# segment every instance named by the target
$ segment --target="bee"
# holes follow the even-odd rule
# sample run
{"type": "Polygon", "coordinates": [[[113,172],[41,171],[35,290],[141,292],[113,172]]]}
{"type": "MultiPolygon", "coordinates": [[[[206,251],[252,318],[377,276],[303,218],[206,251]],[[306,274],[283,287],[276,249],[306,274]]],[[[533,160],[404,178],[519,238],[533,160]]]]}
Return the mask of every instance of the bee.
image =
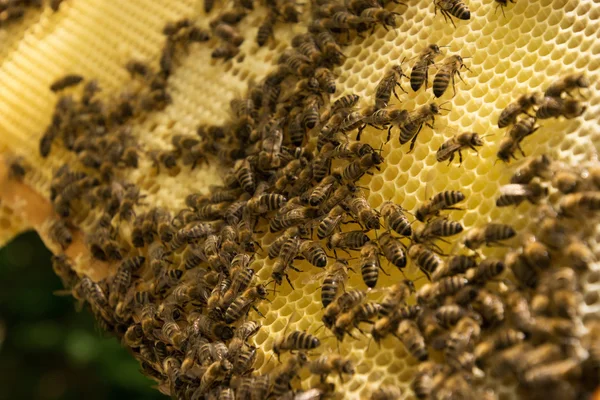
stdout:
{"type": "Polygon", "coordinates": [[[318,359],[311,361],[308,368],[311,373],[316,375],[320,375],[321,381],[325,381],[326,377],[333,372],[337,373],[343,382],[342,374],[354,375],[355,369],[352,361],[336,354],[323,354],[318,359]]]}
{"type": "Polygon", "coordinates": [[[407,350],[413,357],[422,362],[428,359],[429,355],[425,341],[418,327],[414,321],[408,320],[402,320],[398,326],[396,334],[407,350]]]}
{"type": "Polygon", "coordinates": [[[236,178],[241,186],[246,192],[253,193],[255,189],[255,177],[253,172],[252,167],[248,159],[243,159],[237,161],[234,167],[234,171],[236,178]]]}
{"type": "Polygon", "coordinates": [[[553,82],[545,91],[545,96],[560,98],[563,93],[565,93],[570,96],[570,92],[575,89],[587,88],[590,86],[590,82],[588,78],[583,74],[570,74],[553,82]]]}
{"type": "Polygon", "coordinates": [[[446,263],[440,268],[435,271],[432,275],[432,279],[436,281],[443,277],[448,276],[452,276],[463,273],[478,266],[475,257],[471,256],[461,255],[455,255],[450,257],[446,263]]]}
{"type": "Polygon", "coordinates": [[[577,191],[583,183],[581,177],[577,173],[570,171],[566,170],[562,170],[555,173],[552,179],[552,185],[558,189],[561,193],[566,194],[572,193],[577,191]]]}
{"type": "Polygon", "coordinates": [[[551,159],[546,155],[542,155],[530,159],[518,169],[515,172],[511,178],[511,184],[527,184],[536,177],[544,179],[549,177],[550,171],[551,159]]]}
{"type": "Polygon", "coordinates": [[[92,307],[96,311],[107,321],[112,321],[112,317],[105,292],[102,288],[99,283],[92,281],[89,277],[84,275],[73,289],[72,293],[75,298],[80,301],[87,301],[92,307]]]}
{"type": "Polygon", "coordinates": [[[55,93],[63,90],[70,87],[77,85],[83,81],[83,76],[76,74],[69,74],[53,82],[50,86],[50,90],[55,93]]]}
{"type": "Polygon", "coordinates": [[[340,284],[344,286],[348,279],[348,271],[349,269],[347,261],[343,259],[337,259],[335,263],[331,266],[326,274],[321,286],[321,301],[324,308],[328,307],[333,302],[337,295],[340,284]]]}
{"type": "Polygon", "coordinates": [[[166,320],[161,329],[162,334],[168,341],[171,344],[177,349],[181,349],[182,345],[183,345],[186,338],[180,327],[177,322],[170,320],[166,320]]]}
{"type": "Polygon", "coordinates": [[[455,136],[443,143],[437,151],[436,156],[436,161],[441,162],[448,160],[448,165],[453,161],[456,152],[458,152],[459,158],[459,165],[461,165],[463,160],[461,151],[468,147],[478,153],[477,149],[474,147],[482,146],[484,143],[480,136],[476,133],[472,132],[465,132],[455,136]]]}
{"type": "Polygon", "coordinates": [[[310,240],[304,240],[300,245],[299,250],[303,257],[313,265],[320,268],[324,268],[327,264],[327,255],[319,242],[310,240]]]}
{"type": "Polygon", "coordinates": [[[547,196],[549,192],[547,187],[541,185],[535,182],[531,182],[527,184],[509,184],[501,187],[501,195],[496,199],[496,207],[503,207],[512,205],[517,206],[525,200],[529,201],[532,204],[537,204],[542,199],[547,196]]]}
{"type": "Polygon", "coordinates": [[[536,269],[530,266],[523,255],[515,252],[510,252],[505,259],[505,264],[507,268],[511,270],[517,281],[520,285],[527,287],[533,288],[537,286],[539,278],[536,269]]]}
{"type": "Polygon", "coordinates": [[[268,254],[268,258],[272,259],[276,258],[279,254],[284,243],[289,239],[298,237],[301,233],[299,227],[293,226],[295,227],[288,228],[284,233],[279,236],[273,241],[269,247],[268,254]]]}
{"type": "Polygon", "coordinates": [[[509,1],[512,3],[515,3],[515,0],[494,0],[499,4],[496,7],[496,11],[494,12],[497,12],[497,10],[500,6],[504,17],[505,16],[504,12],[504,8],[507,7],[509,1]]]}
{"type": "Polygon", "coordinates": [[[379,269],[382,269],[379,259],[380,252],[378,247],[374,242],[369,242],[364,244],[360,250],[360,255],[361,263],[360,267],[363,280],[366,285],[371,288],[375,287],[379,276],[379,269]]]}
{"type": "Polygon", "coordinates": [[[335,185],[337,181],[334,176],[328,175],[320,182],[315,186],[310,194],[309,199],[309,203],[312,207],[316,207],[322,204],[325,199],[328,198],[332,191],[335,190],[335,185]]]}
{"type": "Polygon", "coordinates": [[[218,47],[211,53],[211,57],[217,59],[221,58],[226,61],[231,59],[236,56],[240,52],[239,47],[229,43],[224,43],[218,47]]]}
{"type": "Polygon", "coordinates": [[[429,277],[439,268],[443,265],[443,261],[432,251],[427,248],[427,247],[420,244],[415,244],[410,247],[408,251],[408,255],[417,265],[425,275],[429,277]]]}
{"type": "Polygon", "coordinates": [[[400,306],[405,303],[411,294],[415,292],[414,282],[408,280],[403,280],[385,289],[386,294],[380,304],[381,305],[380,314],[384,316],[389,316],[397,312],[400,306]]]}
{"type": "Polygon", "coordinates": [[[586,111],[587,107],[577,100],[556,98],[554,97],[545,97],[539,106],[536,112],[536,117],[540,119],[557,118],[561,116],[565,117],[567,119],[571,119],[579,117],[586,111]]]}
{"type": "Polygon", "coordinates": [[[109,302],[112,306],[116,306],[117,302],[125,295],[130,286],[133,273],[138,270],[145,261],[145,257],[141,256],[135,256],[122,261],[111,282],[109,298],[109,302]]]}
{"type": "Polygon", "coordinates": [[[514,140],[510,137],[506,137],[502,139],[499,145],[499,149],[497,153],[497,158],[503,162],[508,163],[512,157],[515,161],[517,159],[514,154],[518,149],[525,158],[525,155],[520,146],[520,143],[514,140]]]}
{"type": "Polygon", "coordinates": [[[279,357],[283,351],[294,351],[311,350],[320,346],[320,340],[316,337],[304,331],[293,331],[286,335],[285,333],[274,342],[273,347],[273,352],[279,357]]]}
{"type": "Polygon", "coordinates": [[[197,334],[199,333],[208,338],[214,341],[215,340],[227,341],[233,337],[233,329],[222,322],[215,321],[204,315],[195,312],[189,313],[187,319],[191,333],[197,334]]]}
{"type": "Polygon", "coordinates": [[[409,152],[413,150],[418,135],[424,124],[433,129],[433,125],[435,122],[435,116],[440,114],[440,110],[442,110],[436,103],[429,103],[431,104],[421,106],[421,107],[411,112],[405,121],[399,125],[400,133],[399,138],[400,144],[405,144],[410,141],[411,142],[409,152]]]}
{"type": "Polygon", "coordinates": [[[380,212],[384,219],[386,226],[402,236],[407,237],[412,236],[412,229],[410,223],[406,217],[403,212],[404,211],[402,207],[390,201],[386,201],[381,205],[380,212]]]}
{"type": "Polygon", "coordinates": [[[477,283],[482,284],[498,276],[503,273],[505,269],[505,265],[503,261],[495,259],[487,259],[480,262],[478,266],[468,271],[466,276],[469,282],[477,284],[477,283]]]}
{"type": "MultiPolygon", "coordinates": [[[[403,73],[401,65],[393,65],[385,74],[376,87],[375,100],[375,108],[380,109],[387,107],[392,94],[399,100],[396,91],[396,86],[400,87],[402,91],[406,92],[402,87],[400,83],[401,76],[408,77],[403,73]]],[[[380,9],[381,12],[386,10],[380,9]]],[[[364,11],[370,10],[368,9],[364,11]]]]}
{"type": "MultiPolygon", "coordinates": [[[[322,67],[318,67],[315,72],[315,77],[319,83],[321,89],[330,94],[334,94],[336,91],[335,75],[331,71],[330,69],[322,67]]],[[[319,55],[321,54],[319,51],[319,55]]]]}
{"type": "Polygon", "coordinates": [[[410,80],[412,90],[417,92],[424,82],[427,88],[428,76],[429,67],[435,63],[434,58],[442,53],[438,45],[434,44],[431,44],[420,53],[411,71],[410,80]]]}
{"type": "Polygon", "coordinates": [[[594,256],[592,252],[588,246],[582,242],[578,241],[573,241],[564,249],[565,257],[570,260],[571,266],[576,269],[580,271],[584,271],[589,270],[590,266],[595,260],[594,256]]]}
{"type": "Polygon", "coordinates": [[[445,378],[445,373],[442,372],[442,365],[429,361],[419,363],[415,377],[411,384],[411,388],[418,399],[425,399],[430,398],[434,386],[438,381],[439,376],[445,378]]]}
{"type": "Polygon", "coordinates": [[[221,360],[213,362],[206,370],[202,376],[199,386],[195,393],[206,393],[210,387],[214,385],[215,383],[223,381],[231,370],[233,369],[233,365],[226,359],[221,360]]]}
{"type": "Polygon", "coordinates": [[[455,25],[453,21],[452,16],[462,20],[469,20],[471,15],[470,11],[466,4],[464,4],[462,0],[435,0],[434,2],[436,13],[438,8],[439,8],[446,21],[448,18],[454,27],[455,25]]]}
{"type": "Polygon", "coordinates": [[[419,221],[423,222],[432,216],[438,216],[441,210],[460,210],[460,208],[452,207],[456,204],[464,200],[465,198],[464,194],[459,191],[445,191],[436,194],[418,208],[415,216],[419,221]]]}
{"type": "Polygon", "coordinates": [[[248,310],[256,300],[262,300],[266,298],[267,292],[265,286],[260,284],[248,289],[239,297],[235,299],[227,309],[225,315],[225,323],[230,324],[236,321],[246,314],[248,310]]]}
{"type": "Polygon", "coordinates": [[[291,381],[297,376],[300,369],[308,362],[308,358],[304,352],[300,352],[295,355],[287,359],[286,363],[278,368],[272,373],[273,377],[273,386],[271,390],[271,395],[281,398],[282,395],[290,390],[291,386],[291,381]]]}
{"type": "Polygon", "coordinates": [[[568,194],[563,197],[560,202],[560,209],[559,214],[564,217],[571,218],[579,216],[584,216],[587,214],[596,212],[600,210],[600,192],[587,191],[569,194],[568,194]]]}
{"type": "Polygon", "coordinates": [[[369,230],[374,229],[380,229],[379,213],[371,208],[367,200],[363,197],[356,197],[348,201],[348,206],[350,210],[358,220],[359,224],[369,230]]]}
{"type": "Polygon", "coordinates": [[[336,169],[332,174],[344,183],[352,183],[357,181],[373,167],[376,167],[384,161],[383,157],[377,152],[366,154],[358,159],[348,164],[342,169],[336,169]]]}
{"type": "Polygon", "coordinates": [[[463,245],[472,250],[476,250],[480,247],[485,244],[486,246],[499,245],[501,241],[509,239],[516,236],[516,231],[509,225],[493,223],[489,223],[485,227],[472,229],[468,233],[463,245]]]}
{"type": "Polygon", "coordinates": [[[384,232],[379,238],[379,243],[381,247],[383,254],[387,260],[398,268],[402,270],[406,265],[406,260],[405,247],[398,239],[394,237],[388,232],[384,232]]]}
{"type": "Polygon", "coordinates": [[[495,335],[488,339],[479,343],[475,348],[474,353],[476,358],[480,363],[491,356],[494,351],[506,349],[521,343],[525,340],[525,335],[523,332],[510,328],[503,328],[495,332],[495,335]]]}
{"type": "Polygon", "coordinates": [[[472,304],[473,308],[480,313],[486,323],[490,325],[494,325],[503,321],[505,316],[505,310],[504,303],[500,297],[484,289],[478,291],[477,296],[472,304]]]}
{"type": "Polygon", "coordinates": [[[554,385],[560,382],[568,380],[577,380],[581,374],[581,367],[579,361],[575,359],[566,359],[538,365],[525,372],[523,379],[528,386],[535,388],[543,388],[549,385],[555,386],[554,385]]]}
{"type": "Polygon", "coordinates": [[[370,20],[381,23],[386,30],[390,27],[394,29],[397,27],[396,16],[401,14],[394,12],[388,11],[382,8],[378,5],[375,7],[367,8],[361,12],[360,16],[365,19],[370,20]]]}
{"type": "Polygon", "coordinates": [[[282,214],[280,213],[276,214],[270,222],[270,231],[274,233],[293,226],[302,224],[318,216],[318,210],[313,208],[303,207],[299,207],[286,212],[282,214]]]}
{"type": "Polygon", "coordinates": [[[509,131],[509,137],[516,143],[518,148],[521,141],[526,137],[532,134],[540,128],[535,125],[536,121],[534,117],[525,117],[517,122],[509,131]]]}
{"type": "Polygon", "coordinates": [[[270,211],[276,210],[282,207],[287,201],[286,197],[282,195],[273,193],[264,193],[263,195],[257,196],[252,197],[246,204],[246,210],[252,214],[257,215],[264,214],[270,211]]]}
{"type": "Polygon", "coordinates": [[[423,228],[413,232],[413,236],[412,239],[414,243],[422,243],[430,241],[435,238],[446,237],[455,235],[461,233],[463,229],[462,225],[458,222],[449,220],[445,218],[437,218],[426,224],[423,228]]]}
{"type": "Polygon", "coordinates": [[[140,324],[132,324],[126,331],[123,337],[123,344],[128,346],[134,348],[140,347],[144,338],[144,332],[140,324]]]}
{"type": "Polygon", "coordinates": [[[458,55],[453,55],[443,62],[435,76],[433,84],[433,91],[435,96],[439,98],[443,95],[451,80],[452,82],[453,92],[455,96],[455,91],[454,87],[455,83],[454,79],[454,75],[457,75],[462,80],[460,73],[460,69],[464,67],[466,70],[470,71],[463,62],[463,58],[458,55]]]}
{"type": "Polygon", "coordinates": [[[435,312],[435,317],[439,324],[444,327],[448,328],[457,324],[460,319],[464,317],[467,313],[466,309],[460,306],[455,304],[445,305],[438,308],[435,312]]]}
{"type": "Polygon", "coordinates": [[[359,230],[340,233],[335,233],[329,237],[327,244],[327,248],[333,249],[338,248],[343,249],[360,250],[370,239],[363,231],[359,230]]]}
{"type": "Polygon", "coordinates": [[[73,237],[69,228],[64,220],[58,219],[52,223],[49,229],[48,233],[50,238],[60,246],[64,250],[70,246],[73,240],[73,237]]]}
{"type": "Polygon", "coordinates": [[[521,114],[526,114],[533,118],[533,116],[529,114],[529,110],[534,106],[538,105],[542,100],[541,96],[538,92],[521,95],[515,102],[509,104],[501,113],[498,120],[498,127],[503,128],[515,123],[517,118],[521,114]]]}

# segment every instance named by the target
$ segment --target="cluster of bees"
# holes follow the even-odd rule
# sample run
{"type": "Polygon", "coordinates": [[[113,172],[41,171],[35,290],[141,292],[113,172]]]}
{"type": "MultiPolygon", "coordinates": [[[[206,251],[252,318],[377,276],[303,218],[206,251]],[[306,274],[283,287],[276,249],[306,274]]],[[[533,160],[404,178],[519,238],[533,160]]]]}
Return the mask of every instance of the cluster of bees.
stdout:
{"type": "Polygon", "coordinates": [[[497,154],[498,159],[508,163],[511,159],[516,159],[515,154],[517,150],[525,157],[520,143],[527,137],[536,132],[540,128],[536,124],[538,119],[545,119],[562,117],[569,119],[579,117],[585,112],[587,107],[580,101],[574,98],[571,93],[575,90],[589,88],[590,82],[584,74],[572,74],[561,78],[550,84],[543,95],[538,92],[523,94],[514,102],[508,105],[501,113],[498,120],[498,128],[510,127],[506,137],[501,141],[497,154]],[[534,116],[529,112],[535,111],[534,116]]]}
{"type": "MultiPolygon", "coordinates": [[[[58,217],[48,232],[64,251],[73,242],[72,231],[91,208],[97,217],[85,240],[93,258],[118,263],[115,274],[98,282],[75,272],[65,253],[53,257],[53,268],[76,299],[88,303],[102,328],[117,335],[139,361],[144,374],[156,380],[162,392],[178,399],[256,399],[277,398],[303,400],[340,397],[332,376],[343,379],[355,373],[355,361],[331,352],[314,356],[322,341],[314,333],[287,329],[274,341],[272,351],[281,364],[261,375],[252,369],[260,349],[250,342],[261,329],[259,308],[276,292],[268,284],[294,286],[288,274],[299,258],[321,271],[309,280],[321,282],[322,322],[338,342],[366,334],[376,343],[395,335],[419,364],[411,388],[417,399],[495,398],[483,378],[513,376],[527,393],[572,393],[594,389],[600,369],[600,325],[580,326],[578,274],[588,271],[595,258],[585,241],[587,233],[577,224],[580,216],[592,216],[600,210],[600,170],[595,164],[571,170],[545,156],[531,158],[517,170],[496,201],[498,207],[517,205],[525,201],[540,205],[539,230],[503,259],[482,257],[481,248],[502,245],[518,235],[512,226],[494,222],[465,232],[461,223],[448,217],[466,198],[459,189],[436,193],[411,213],[389,200],[374,210],[356,183],[384,162],[382,152],[359,140],[366,126],[388,130],[387,141],[397,128],[401,145],[410,142],[410,153],[423,126],[432,126],[442,107],[433,102],[411,111],[388,106],[405,76],[414,92],[428,86],[430,66],[438,67],[432,85],[434,95],[440,98],[465,66],[460,55],[450,55],[439,65],[434,60],[443,53],[435,43],[422,50],[407,77],[399,64],[390,67],[376,86],[373,104],[359,109],[360,96],[350,93],[333,100],[336,89],[334,69],[345,61],[341,43],[351,35],[364,34],[378,25],[395,28],[397,14],[386,10],[386,1],[354,0],[344,3],[325,1],[314,3],[307,32],[296,35],[263,82],[249,86],[247,97],[231,100],[231,120],[221,126],[200,126],[196,135],[173,135],[171,149],[145,152],[132,133],[130,124],[145,113],[161,110],[169,104],[168,79],[187,46],[217,37],[221,42],[212,57],[228,59],[237,55],[243,38],[235,26],[255,7],[252,1],[242,0],[210,21],[210,33],[186,18],[167,24],[158,70],[136,59],[125,65],[135,85],[108,102],[100,99],[98,82],[86,81],[78,98],[70,92],[86,80],[75,73],[53,82],[50,89],[60,95],[51,122],[39,143],[41,156],[47,157],[56,143],[75,154],[79,167],[67,164],[55,171],[49,194],[58,217]],[[210,194],[192,193],[185,198],[186,208],[177,211],[143,205],[144,192],[124,179],[126,169],[138,168],[142,157],[150,158],[159,171],[216,160],[229,167],[220,186],[210,187],[210,194]],[[386,288],[377,287],[382,257],[401,271],[414,264],[429,281],[417,289],[414,282],[406,278],[386,288]],[[256,252],[273,260],[269,282],[260,282],[254,262],[256,252]],[[304,369],[321,379],[309,389],[295,389],[294,381],[304,369]],[[348,288],[350,272],[360,273],[366,289],[348,288]],[[263,250],[259,231],[267,228],[276,238],[263,250]],[[448,255],[442,247],[461,233],[448,255]]],[[[512,125],[510,158],[524,136],[522,129],[535,130],[533,117],[517,118],[537,105],[536,118],[579,116],[586,109],[576,100],[561,97],[576,88],[590,86],[583,76],[568,76],[550,85],[543,100],[528,94],[502,112],[500,126],[512,125]]],[[[299,22],[299,5],[288,1],[269,1],[267,17],[256,38],[259,45],[267,43],[276,22],[299,22]]],[[[437,162],[462,160],[462,150],[484,145],[478,133],[466,132],[449,139],[437,150],[437,162]]],[[[460,0],[434,0],[435,8],[446,18],[470,19],[470,10],[460,0]]],[[[372,400],[397,400],[405,394],[395,385],[384,385],[372,393],[372,400]]],[[[11,165],[11,176],[22,180],[25,170],[17,163],[11,165]]],[[[212,10],[213,1],[205,1],[206,11],[212,10]]]]}

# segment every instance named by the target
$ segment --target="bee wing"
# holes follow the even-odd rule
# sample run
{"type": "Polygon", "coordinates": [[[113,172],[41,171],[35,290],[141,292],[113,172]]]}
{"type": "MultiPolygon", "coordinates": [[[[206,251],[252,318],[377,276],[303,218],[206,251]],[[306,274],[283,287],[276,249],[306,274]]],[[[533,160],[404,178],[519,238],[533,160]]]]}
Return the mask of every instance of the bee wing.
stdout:
{"type": "Polygon", "coordinates": [[[528,186],[523,184],[509,184],[501,187],[501,194],[503,195],[518,196],[524,196],[528,195],[530,191],[529,190],[528,186]]]}

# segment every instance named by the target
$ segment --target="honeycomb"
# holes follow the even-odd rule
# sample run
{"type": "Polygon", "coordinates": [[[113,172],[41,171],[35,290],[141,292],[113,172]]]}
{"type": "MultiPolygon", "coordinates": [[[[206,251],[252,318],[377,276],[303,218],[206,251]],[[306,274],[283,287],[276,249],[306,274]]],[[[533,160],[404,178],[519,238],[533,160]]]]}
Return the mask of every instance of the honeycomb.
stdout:
{"type": "MultiPolygon", "coordinates": [[[[335,69],[337,89],[332,99],[353,93],[359,95],[362,108],[372,103],[375,88],[390,64],[403,62],[404,73],[429,43],[441,45],[444,56],[460,54],[469,70],[461,70],[463,81],[456,79],[456,96],[450,88],[438,101],[430,88],[413,92],[404,78],[401,82],[408,93],[399,93],[400,101],[392,97],[391,104],[410,111],[435,100],[450,110],[436,118],[434,129],[423,128],[412,152],[398,142],[398,131],[393,129],[391,141],[385,142],[387,132],[367,127],[361,138],[375,149],[381,148],[385,162],[357,182],[372,207],[379,208],[384,201],[392,201],[413,212],[433,194],[447,190],[461,190],[465,195],[464,210],[450,212],[452,219],[460,221],[467,232],[493,221],[512,225],[519,234],[536,231],[538,208],[525,201],[516,208],[494,206],[498,194],[521,162],[497,163],[496,152],[505,132],[496,126],[501,111],[523,93],[545,90],[557,77],[585,72],[592,84],[584,93],[587,110],[580,118],[539,120],[540,129],[522,144],[527,156],[549,155],[552,159],[573,166],[596,160],[600,139],[599,29],[600,1],[517,1],[498,11],[496,2],[470,1],[471,20],[455,20],[456,28],[435,11],[433,1],[414,1],[388,9],[399,12],[397,29],[378,28],[362,37],[351,37],[343,49],[347,60],[335,69]],[[463,163],[437,163],[435,154],[440,145],[460,131],[486,135],[478,153],[463,150],[463,163]]],[[[57,97],[47,89],[54,80],[70,72],[97,79],[106,98],[132,84],[124,65],[131,59],[157,62],[165,39],[161,32],[166,23],[186,17],[207,28],[209,19],[223,10],[218,3],[207,17],[198,1],[136,0],[109,2],[98,0],[65,0],[56,14],[48,9],[30,12],[22,23],[2,32],[10,39],[1,52],[0,81],[3,87],[0,97],[0,145],[4,152],[18,154],[31,166],[24,183],[45,197],[49,191],[53,172],[63,163],[75,163],[75,156],[55,145],[49,158],[40,157],[37,144],[51,118],[57,97]]],[[[289,46],[293,36],[304,31],[301,25],[276,24],[274,40],[259,48],[253,38],[267,11],[259,6],[238,25],[246,39],[240,47],[242,56],[227,62],[210,59],[216,41],[190,46],[170,77],[168,88],[173,101],[165,109],[144,115],[132,124],[133,133],[144,154],[170,147],[173,134],[194,135],[200,124],[222,124],[230,119],[230,100],[245,95],[249,82],[259,82],[273,70],[279,56],[289,46]]],[[[262,329],[253,340],[260,350],[253,368],[262,375],[279,367],[271,351],[274,341],[287,330],[306,330],[322,339],[322,352],[339,352],[355,362],[357,373],[343,381],[333,379],[346,398],[367,398],[384,383],[400,386],[406,399],[412,396],[409,386],[418,365],[394,336],[385,338],[379,346],[361,334],[338,343],[321,324],[320,281],[315,278],[315,268],[304,262],[296,262],[299,272],[289,272],[295,289],[284,283],[268,301],[260,303],[262,329]]],[[[126,179],[143,190],[145,203],[170,209],[173,214],[185,207],[185,197],[193,192],[208,193],[210,184],[220,184],[225,171],[217,162],[191,169],[180,165],[167,173],[156,170],[150,157],[141,157],[139,168],[126,172],[126,179]]],[[[35,219],[21,198],[2,194],[0,240],[31,226],[45,235],[53,213],[39,209],[35,219]]],[[[592,318],[600,313],[598,266],[596,262],[582,277],[583,296],[582,319],[592,318]]],[[[66,254],[78,260],[78,270],[100,280],[117,268],[90,259],[77,237],[66,254]]],[[[384,262],[384,270],[369,300],[380,299],[383,288],[406,277],[422,284],[421,274],[411,262],[403,272],[384,262]]],[[[260,279],[269,282],[273,265],[259,250],[252,265],[260,279]]],[[[516,398],[519,394],[514,383],[489,381],[500,399],[516,398]]],[[[98,214],[83,212],[74,218],[82,233],[93,228],[98,214]]],[[[261,247],[266,250],[278,234],[258,234],[261,247]]],[[[348,287],[365,289],[360,274],[351,274],[348,287]]],[[[501,257],[507,249],[487,248],[482,251],[484,257],[501,257]]],[[[300,376],[304,388],[319,381],[303,370],[300,376]]],[[[128,234],[131,227],[123,223],[118,229],[128,234]]],[[[61,252],[52,241],[46,240],[54,252],[61,252]]],[[[34,204],[44,204],[44,199],[29,199],[34,204]]],[[[593,247],[600,235],[589,239],[593,247]]],[[[308,18],[308,3],[303,16],[308,18]]],[[[508,243],[517,247],[517,239],[508,243]]]]}

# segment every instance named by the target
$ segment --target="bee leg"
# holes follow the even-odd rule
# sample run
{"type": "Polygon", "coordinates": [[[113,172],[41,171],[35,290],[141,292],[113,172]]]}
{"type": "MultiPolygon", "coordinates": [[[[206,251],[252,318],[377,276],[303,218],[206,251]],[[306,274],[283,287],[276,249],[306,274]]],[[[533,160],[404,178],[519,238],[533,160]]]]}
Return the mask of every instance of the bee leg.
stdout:
{"type": "Polygon", "coordinates": [[[461,150],[458,150],[459,158],[459,166],[462,165],[463,160],[461,150]]]}
{"type": "Polygon", "coordinates": [[[293,289],[291,290],[295,290],[295,289],[289,278],[290,277],[286,274],[285,273],[285,278],[288,283],[289,283],[291,288],[293,289]]]}
{"type": "Polygon", "coordinates": [[[388,131],[386,143],[388,143],[390,141],[391,135],[391,131],[393,127],[393,125],[390,125],[388,129],[388,131]]]}
{"type": "Polygon", "coordinates": [[[252,308],[260,317],[265,318],[265,316],[260,312],[256,306],[252,306],[252,308]]]}
{"type": "MultiPolygon", "coordinates": [[[[404,89],[403,88],[400,83],[401,82],[397,82],[396,85],[397,86],[399,86],[402,91],[407,94],[409,93],[404,89]]],[[[406,77],[403,73],[401,76],[405,76],[406,77]]],[[[394,90],[394,95],[395,93],[395,88],[394,90]]]]}
{"type": "Polygon", "coordinates": [[[362,126],[358,128],[357,136],[356,137],[356,141],[360,141],[361,134],[364,129],[365,129],[366,125],[365,123],[363,126],[362,124],[362,126]]]}
{"type": "Polygon", "coordinates": [[[422,125],[421,125],[416,133],[413,137],[410,143],[409,152],[407,153],[411,153],[413,151],[415,144],[417,138],[422,128],[422,125]]]}

